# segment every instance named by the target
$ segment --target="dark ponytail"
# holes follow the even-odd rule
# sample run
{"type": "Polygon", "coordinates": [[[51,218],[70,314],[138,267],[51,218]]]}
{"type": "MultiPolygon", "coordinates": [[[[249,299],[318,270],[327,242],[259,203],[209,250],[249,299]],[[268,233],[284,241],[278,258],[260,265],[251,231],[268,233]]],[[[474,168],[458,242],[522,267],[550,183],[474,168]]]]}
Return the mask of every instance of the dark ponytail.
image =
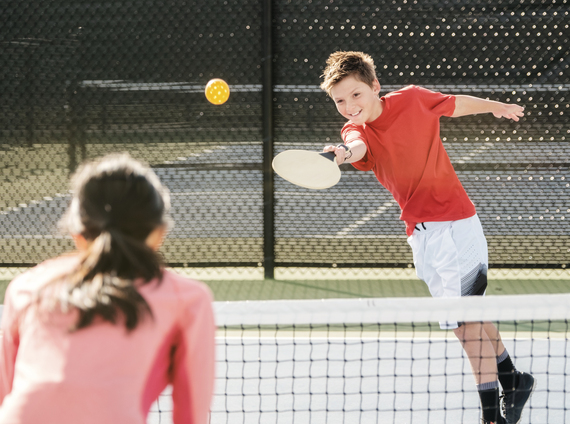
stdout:
{"type": "Polygon", "coordinates": [[[76,269],[60,281],[54,283],[63,284],[63,290],[56,290],[58,302],[63,306],[77,309],[79,317],[74,330],[89,326],[96,316],[115,324],[121,318],[128,330],[134,329],[142,318],[152,315],[152,311],[134,283],[146,284],[155,279],[161,281],[163,265],[162,256],[146,244],[147,237],[156,229],[167,225],[167,215],[169,207],[168,193],[151,170],[126,155],[112,155],[81,167],[72,180],[73,198],[64,222],[72,234],[80,234],[89,242],[89,246],[81,255],[79,264],[76,269]]]}

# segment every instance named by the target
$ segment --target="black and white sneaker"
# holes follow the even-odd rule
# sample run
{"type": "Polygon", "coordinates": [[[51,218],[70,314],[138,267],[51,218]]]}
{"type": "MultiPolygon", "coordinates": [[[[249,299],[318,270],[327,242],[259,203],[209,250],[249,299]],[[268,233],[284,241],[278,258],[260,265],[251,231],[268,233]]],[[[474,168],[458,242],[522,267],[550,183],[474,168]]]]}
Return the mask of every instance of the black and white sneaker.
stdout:
{"type": "Polygon", "coordinates": [[[501,397],[502,409],[507,424],[518,424],[521,420],[523,408],[531,396],[535,386],[535,378],[530,374],[518,371],[516,371],[518,375],[518,384],[515,390],[505,393],[504,391],[501,397]]]}

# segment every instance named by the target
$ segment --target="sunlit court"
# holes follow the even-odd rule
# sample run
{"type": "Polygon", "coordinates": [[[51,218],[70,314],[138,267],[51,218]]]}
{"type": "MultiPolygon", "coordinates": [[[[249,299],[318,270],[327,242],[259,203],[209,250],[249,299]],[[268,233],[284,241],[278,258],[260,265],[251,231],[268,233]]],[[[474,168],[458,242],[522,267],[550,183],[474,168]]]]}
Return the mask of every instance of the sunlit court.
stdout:
{"type": "MultiPolygon", "coordinates": [[[[2,1],[0,13],[7,21],[0,29],[0,299],[4,305],[2,331],[10,331],[1,359],[4,368],[11,348],[24,350],[24,309],[6,290],[10,283],[49,259],[82,251],[76,235],[64,225],[76,194],[69,182],[82,163],[115,153],[124,153],[148,166],[169,192],[164,219],[151,224],[166,231],[156,249],[166,268],[183,281],[202,281],[211,293],[215,331],[213,395],[207,420],[211,423],[272,423],[525,424],[570,423],[569,313],[570,279],[570,106],[569,5],[565,2],[460,1],[438,2],[327,0],[304,1],[258,0],[68,2],[2,1]],[[440,225],[474,216],[453,203],[472,203],[486,240],[487,263],[470,251],[450,261],[460,270],[459,293],[442,295],[430,276],[430,267],[420,261],[416,239],[440,225]],[[499,416],[490,420],[480,393],[497,381],[504,394],[498,349],[503,343],[516,369],[534,377],[528,396],[514,410],[502,396],[499,416]],[[327,63],[334,52],[366,52],[373,60],[378,86],[357,76],[347,92],[338,80],[326,87],[327,73],[342,72],[327,63]],[[487,333],[474,336],[477,343],[489,343],[498,355],[479,357],[482,369],[492,363],[492,377],[473,369],[473,360],[453,324],[494,322],[503,342],[487,333]],[[320,152],[331,151],[324,165],[334,175],[330,183],[317,162],[283,162],[275,169],[275,157],[286,151],[320,152]],[[482,108],[456,115],[461,99],[483,99],[482,108]],[[424,148],[419,128],[429,128],[434,144],[424,148]],[[425,150],[425,168],[418,169],[416,159],[425,150]],[[282,167],[300,179],[283,178],[282,167]],[[399,108],[421,112],[394,115],[399,108]]],[[[146,382],[139,393],[120,393],[120,398],[138,405],[136,423],[180,424],[193,399],[202,399],[176,379],[176,370],[154,359],[155,369],[129,378],[146,382]]],[[[20,373],[1,383],[0,423],[15,401],[20,373]]],[[[83,227],[87,245],[117,223],[116,206],[104,201],[101,211],[110,214],[101,231],[83,227]]],[[[69,334],[77,338],[112,322],[96,312],[94,322],[69,334]]],[[[169,358],[188,354],[188,365],[198,341],[172,347],[169,358]]],[[[171,330],[161,349],[143,355],[160,358],[168,343],[187,339],[171,330]]],[[[440,245],[425,239],[425,257],[438,254],[440,245]]],[[[191,323],[201,321],[190,306],[180,314],[191,323]]],[[[25,287],[30,299],[42,298],[44,291],[25,287]]],[[[91,401],[104,411],[107,399],[99,397],[91,401]]],[[[446,274],[434,266],[446,291],[446,274]]],[[[111,394],[114,382],[97,382],[111,394]]],[[[170,311],[156,311],[156,325],[170,311]]],[[[464,235],[453,229],[454,243],[464,235]]],[[[19,369],[17,353],[10,366],[19,369]]]]}

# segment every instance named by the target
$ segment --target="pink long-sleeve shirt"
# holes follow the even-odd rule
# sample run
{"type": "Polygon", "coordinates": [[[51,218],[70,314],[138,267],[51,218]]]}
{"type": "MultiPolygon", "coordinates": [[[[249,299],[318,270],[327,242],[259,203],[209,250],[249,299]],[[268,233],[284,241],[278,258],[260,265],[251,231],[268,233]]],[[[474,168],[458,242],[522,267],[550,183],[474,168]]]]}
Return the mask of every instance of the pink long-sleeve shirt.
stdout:
{"type": "Polygon", "coordinates": [[[152,282],[138,288],[152,309],[153,319],[147,317],[129,334],[121,324],[115,325],[99,320],[88,327],[75,332],[67,331],[76,320],[76,313],[40,313],[32,300],[33,293],[47,282],[68,271],[76,264],[77,257],[67,256],[47,261],[14,279],[7,288],[1,326],[3,333],[0,355],[0,424],[50,424],[105,423],[144,424],[151,405],[168,384],[173,385],[173,423],[202,424],[207,423],[214,383],[215,328],[210,290],[203,284],[166,271],[160,284],[152,282]]]}

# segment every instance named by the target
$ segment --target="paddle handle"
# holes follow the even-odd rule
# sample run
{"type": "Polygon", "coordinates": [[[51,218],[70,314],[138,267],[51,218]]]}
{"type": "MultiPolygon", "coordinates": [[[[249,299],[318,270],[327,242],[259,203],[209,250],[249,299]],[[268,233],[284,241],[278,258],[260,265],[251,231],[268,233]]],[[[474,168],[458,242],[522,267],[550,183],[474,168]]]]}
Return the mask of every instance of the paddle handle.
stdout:
{"type": "Polygon", "coordinates": [[[335,159],[336,156],[334,152],[321,152],[320,155],[330,160],[331,161],[336,163],[335,160],[335,159]]]}
{"type": "MultiPolygon", "coordinates": [[[[334,152],[321,152],[320,155],[336,163],[335,158],[336,156],[334,152]]],[[[350,147],[344,144],[340,144],[336,146],[339,147],[345,148],[346,152],[351,152],[350,147]]]]}

